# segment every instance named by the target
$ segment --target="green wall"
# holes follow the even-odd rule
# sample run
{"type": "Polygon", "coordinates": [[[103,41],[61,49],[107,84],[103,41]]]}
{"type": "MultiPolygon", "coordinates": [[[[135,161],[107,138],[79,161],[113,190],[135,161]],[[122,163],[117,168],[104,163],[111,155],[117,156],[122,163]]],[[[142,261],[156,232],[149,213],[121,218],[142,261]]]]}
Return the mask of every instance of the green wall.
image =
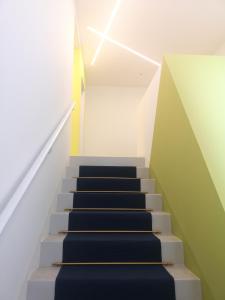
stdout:
{"type": "Polygon", "coordinates": [[[151,160],[150,166],[151,174],[157,179],[157,190],[162,193],[165,201],[165,209],[172,213],[173,232],[184,241],[185,257],[185,264],[197,275],[201,278],[204,300],[225,300],[225,294],[225,213],[224,208],[225,200],[223,196],[222,175],[225,179],[225,169],[223,165],[225,161],[225,151],[221,152],[224,148],[225,138],[223,131],[225,127],[225,106],[223,110],[225,99],[225,85],[221,84],[225,76],[225,59],[221,57],[197,56],[166,56],[162,69],[151,160]]]}

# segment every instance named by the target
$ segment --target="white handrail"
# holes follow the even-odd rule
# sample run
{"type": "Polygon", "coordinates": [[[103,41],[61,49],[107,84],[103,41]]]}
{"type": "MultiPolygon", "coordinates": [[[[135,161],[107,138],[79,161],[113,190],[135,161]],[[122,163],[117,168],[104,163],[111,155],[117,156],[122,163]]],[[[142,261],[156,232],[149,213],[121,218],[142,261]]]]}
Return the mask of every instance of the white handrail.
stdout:
{"type": "Polygon", "coordinates": [[[0,215],[0,234],[2,233],[5,227],[13,214],[15,210],[22,198],[32,181],[41,166],[56,140],[65,124],[69,117],[73,109],[75,104],[73,103],[72,103],[66,113],[63,117],[60,122],[56,127],[54,131],[49,138],[35,159],[33,163],[16,189],[13,195],[4,208],[0,215]]]}

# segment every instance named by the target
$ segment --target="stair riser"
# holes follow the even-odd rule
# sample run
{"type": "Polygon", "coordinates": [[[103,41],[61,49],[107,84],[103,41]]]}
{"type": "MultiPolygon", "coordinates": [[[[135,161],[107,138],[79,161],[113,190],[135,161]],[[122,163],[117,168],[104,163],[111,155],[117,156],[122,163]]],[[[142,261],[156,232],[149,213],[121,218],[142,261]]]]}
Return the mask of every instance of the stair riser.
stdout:
{"type": "Polygon", "coordinates": [[[98,166],[135,166],[140,168],[144,168],[145,166],[145,159],[141,157],[100,157],[78,156],[70,157],[69,166],[72,167],[76,167],[81,165],[98,166]]]}
{"type": "MultiPolygon", "coordinates": [[[[156,231],[160,231],[161,233],[166,235],[171,233],[171,224],[170,215],[165,213],[152,213],[152,229],[156,231]]],[[[69,213],[56,213],[51,216],[50,225],[50,234],[59,234],[57,233],[63,230],[67,230],[68,228],[69,213]]]]}
{"type": "MultiPolygon", "coordinates": [[[[47,240],[42,242],[41,246],[40,267],[46,267],[50,266],[55,262],[62,261],[63,247],[63,242],[64,236],[63,236],[58,239],[54,241],[51,241],[47,240]]],[[[179,241],[171,242],[165,241],[161,241],[162,257],[162,261],[165,261],[170,262],[174,264],[182,264],[184,263],[183,258],[183,249],[182,242],[178,240],[179,241]]]]}
{"type": "MultiPolygon", "coordinates": [[[[162,200],[161,195],[157,194],[147,194],[145,195],[146,203],[146,208],[151,209],[154,211],[161,211],[162,209],[162,200]]],[[[69,208],[73,208],[73,194],[71,193],[62,193],[64,194],[59,194],[58,198],[57,207],[57,211],[64,211],[64,209],[69,208]]]]}
{"type": "MultiPolygon", "coordinates": [[[[141,192],[152,193],[156,192],[155,191],[155,180],[153,179],[141,179],[141,192]]],[[[62,189],[62,193],[66,193],[71,191],[76,190],[77,186],[77,180],[75,179],[69,179],[67,178],[63,180],[62,189]]]]}
{"type": "MultiPolygon", "coordinates": [[[[79,177],[79,167],[67,167],[66,170],[66,178],[79,177]]],[[[148,179],[149,177],[149,169],[147,168],[137,168],[137,178],[139,178],[148,179]]]]}

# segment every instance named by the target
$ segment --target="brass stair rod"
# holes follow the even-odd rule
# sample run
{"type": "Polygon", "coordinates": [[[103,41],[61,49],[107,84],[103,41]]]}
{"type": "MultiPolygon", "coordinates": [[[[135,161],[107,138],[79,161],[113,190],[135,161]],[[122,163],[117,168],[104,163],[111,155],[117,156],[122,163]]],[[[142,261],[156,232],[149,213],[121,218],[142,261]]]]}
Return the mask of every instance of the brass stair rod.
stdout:
{"type": "Polygon", "coordinates": [[[161,234],[161,232],[160,231],[144,230],[64,230],[57,233],[59,233],[59,234],[76,233],[148,233],[161,234]]]}
{"type": "Polygon", "coordinates": [[[67,266],[77,266],[94,265],[149,265],[154,266],[158,265],[165,266],[172,266],[173,264],[174,263],[166,262],[57,262],[52,264],[52,266],[58,267],[67,266]]]}
{"type": "Polygon", "coordinates": [[[75,210],[80,211],[80,210],[89,211],[148,211],[146,212],[150,211],[150,212],[154,210],[150,209],[140,209],[136,208],[138,209],[132,208],[67,208],[63,210],[66,211],[77,211],[75,210]]]}
{"type": "Polygon", "coordinates": [[[134,180],[140,180],[143,178],[137,177],[92,177],[94,176],[90,177],[82,177],[72,176],[73,179],[119,179],[134,180]]]}
{"type": "Polygon", "coordinates": [[[130,190],[132,191],[126,190],[127,191],[119,190],[70,190],[69,193],[78,193],[76,192],[83,193],[127,193],[148,194],[149,192],[138,191],[134,191],[130,190]]]}

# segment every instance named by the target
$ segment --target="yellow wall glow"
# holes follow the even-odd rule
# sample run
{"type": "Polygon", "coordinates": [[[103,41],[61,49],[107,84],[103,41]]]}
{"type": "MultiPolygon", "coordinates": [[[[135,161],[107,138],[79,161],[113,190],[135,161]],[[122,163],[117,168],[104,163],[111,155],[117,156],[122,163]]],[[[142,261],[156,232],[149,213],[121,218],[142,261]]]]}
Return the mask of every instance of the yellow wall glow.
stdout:
{"type": "Polygon", "coordinates": [[[77,48],[75,48],[74,52],[74,56],[73,77],[73,81],[72,98],[75,103],[75,106],[73,111],[71,115],[71,122],[72,126],[71,135],[71,144],[70,155],[79,155],[80,133],[80,120],[81,102],[81,98],[82,88],[85,84],[84,75],[84,67],[81,49],[77,48]]]}

